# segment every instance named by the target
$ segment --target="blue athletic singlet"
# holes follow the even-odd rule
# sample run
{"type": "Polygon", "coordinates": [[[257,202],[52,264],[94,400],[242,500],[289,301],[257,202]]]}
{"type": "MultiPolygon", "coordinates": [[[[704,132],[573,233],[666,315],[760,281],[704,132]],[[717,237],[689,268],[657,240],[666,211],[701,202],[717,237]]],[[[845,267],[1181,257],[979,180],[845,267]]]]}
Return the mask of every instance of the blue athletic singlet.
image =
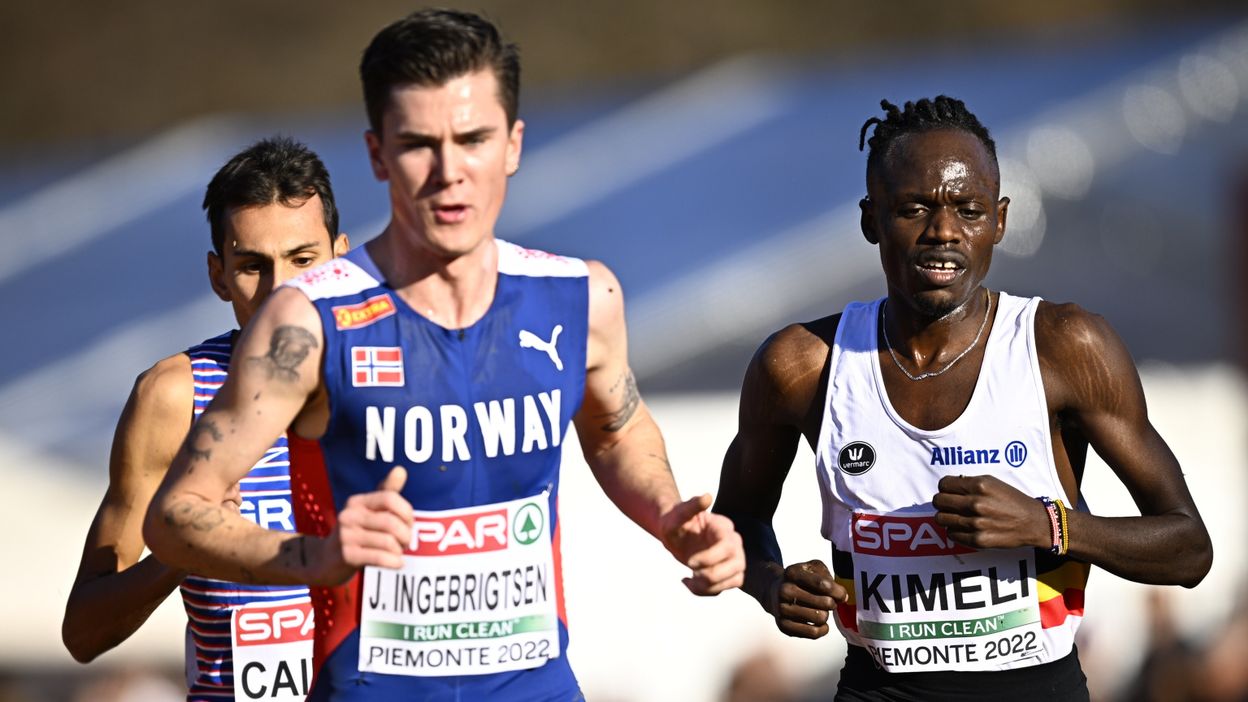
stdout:
{"type": "Polygon", "coordinates": [[[581,700],[566,654],[568,637],[560,577],[557,501],[561,445],[584,393],[588,320],[588,277],[585,262],[498,242],[498,283],[490,308],[478,322],[462,330],[445,329],[412,310],[384,280],[363,247],[288,282],[314,301],[324,328],[323,372],[331,412],[326,434],[317,442],[292,437],[292,478],[297,522],[304,533],[327,535],[349,496],[374,490],[394,465],[406,466],[408,477],[402,493],[418,513],[403,570],[365,569],[341,588],[312,588],[316,619],[316,674],[310,700],[581,700]]]}
{"type": "MultiPolygon", "coordinates": [[[[248,666],[245,672],[235,670],[233,651],[232,620],[241,607],[258,607],[257,611],[277,609],[269,606],[308,598],[307,588],[299,586],[271,586],[242,584],[188,575],[179,587],[188,617],[187,636],[188,702],[246,699],[300,699],[306,691],[309,675],[308,664],[300,659],[287,660],[285,669],[277,662],[248,666]]],[[[241,514],[262,527],[282,531],[293,531],[295,526],[292,512],[287,441],[283,435],[240,482],[241,514]]],[[[227,375],[235,332],[228,332],[188,349],[194,382],[194,416],[197,420],[224,382],[227,375]]],[[[249,640],[247,652],[260,651],[266,642],[257,640],[254,646],[249,640]]],[[[240,632],[246,642],[249,633],[245,630],[240,632]]]]}

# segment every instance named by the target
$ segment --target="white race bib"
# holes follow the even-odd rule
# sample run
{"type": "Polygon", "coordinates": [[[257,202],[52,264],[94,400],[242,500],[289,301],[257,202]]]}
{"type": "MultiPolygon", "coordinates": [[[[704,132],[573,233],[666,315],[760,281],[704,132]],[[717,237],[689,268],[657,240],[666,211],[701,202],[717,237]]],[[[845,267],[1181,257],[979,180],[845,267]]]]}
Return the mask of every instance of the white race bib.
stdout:
{"type": "Polygon", "coordinates": [[[1044,653],[1045,640],[1041,632],[1034,553],[1033,549],[976,550],[952,542],[932,516],[907,516],[854,513],[852,528],[854,589],[857,618],[857,643],[867,648],[879,665],[889,672],[998,670],[1044,653]]]}
{"type": "Polygon", "coordinates": [[[360,631],[359,670],[409,676],[477,675],[538,667],[560,655],[554,560],[548,492],[534,496],[495,504],[441,511],[416,511],[412,539],[400,571],[368,567],[364,571],[360,631]]]}
{"type": "Polygon", "coordinates": [[[308,597],[273,603],[251,603],[235,609],[232,614],[231,633],[236,700],[303,701],[311,684],[314,629],[312,605],[308,597]]]}

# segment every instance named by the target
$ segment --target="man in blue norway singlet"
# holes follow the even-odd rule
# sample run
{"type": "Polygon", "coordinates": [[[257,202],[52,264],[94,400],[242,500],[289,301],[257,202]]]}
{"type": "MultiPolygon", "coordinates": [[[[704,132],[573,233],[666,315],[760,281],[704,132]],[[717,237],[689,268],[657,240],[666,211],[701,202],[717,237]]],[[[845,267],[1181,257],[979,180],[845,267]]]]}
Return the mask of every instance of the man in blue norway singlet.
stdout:
{"type": "MultiPolygon", "coordinates": [[[[180,587],[188,617],[187,646],[188,700],[303,700],[310,678],[310,606],[305,587],[244,584],[194,576],[150,557],[139,560],[142,550],[141,519],[160,480],[191,425],[223,385],[237,332],[227,332],[165,359],[140,376],[118,425],[110,465],[110,484],[87,538],[78,574],[67,604],[63,629],[65,645],[76,659],[84,663],[117,645],[137,629],[174,588],[180,587]]],[[[289,138],[262,140],[226,162],[209,184],[204,201],[214,249],[208,254],[209,280],[218,297],[230,304],[242,329],[276,285],[347,250],[346,236],[337,234],[338,216],[328,175],[316,154],[289,138]]],[[[237,495],[230,495],[231,508],[260,527],[288,532],[294,531],[286,440],[280,436],[239,482],[237,495]]]]}
{"type": "Polygon", "coordinates": [[[1140,384],[1131,356],[1106,322],[1076,306],[991,292],[982,286],[994,246],[1003,238],[1009,199],[999,197],[999,173],[992,138],[961,101],[942,96],[897,107],[885,101],[886,117],[867,120],[862,137],[875,124],[867,166],[867,197],[861,201],[863,234],[879,250],[888,296],[776,332],[757,352],[743,384],[739,430],[725,457],[716,511],[731,516],[745,542],[748,566],[744,587],[791,637],[817,638],[827,634],[830,615],[849,645],[836,700],[1088,700],[1088,690],[1073,645],[1090,564],[1135,581],[1193,587],[1207,574],[1212,556],[1210,541],[1175,458],[1149,421],[1140,384]],[[823,535],[832,543],[831,572],[820,559],[785,566],[771,521],[800,437],[814,449],[823,502],[823,535]],[[1140,518],[1102,518],[1081,509],[1079,485],[1088,446],[1105,459],[1135,498],[1140,518]]]}
{"type": "Polygon", "coordinates": [[[616,278],[604,265],[525,249],[493,237],[508,181],[519,165],[524,125],[517,117],[519,58],[486,20],[467,13],[428,9],[383,28],[365,52],[360,69],[370,123],[365,142],[375,175],[388,184],[392,219],[380,236],[349,256],[311,271],[275,293],[240,341],[235,370],[174,463],[148,514],[144,532],[159,557],[224,578],[312,584],[316,623],[314,700],[576,700],[582,697],[566,656],[568,638],[560,572],[559,464],[562,445],[573,421],[588,464],[611,500],[693,571],[684,583],[696,594],[711,595],[740,584],[744,563],[740,540],[727,519],[709,512],[709,494],[681,502],[657,427],[641,399],[628,364],[622,295],[616,278]],[[218,498],[271,439],[289,426],[299,536],[264,533],[220,507],[218,498]]]}

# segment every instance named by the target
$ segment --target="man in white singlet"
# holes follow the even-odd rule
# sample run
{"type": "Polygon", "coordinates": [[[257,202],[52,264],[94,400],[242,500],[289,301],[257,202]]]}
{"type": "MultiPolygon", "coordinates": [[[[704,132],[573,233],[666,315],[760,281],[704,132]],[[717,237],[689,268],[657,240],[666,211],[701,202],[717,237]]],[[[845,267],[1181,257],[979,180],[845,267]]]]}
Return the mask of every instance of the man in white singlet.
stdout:
{"type": "Polygon", "coordinates": [[[836,700],[1088,700],[1088,689],[1073,645],[1091,564],[1136,582],[1196,586],[1212,565],[1212,545],[1176,459],[1149,421],[1137,371],[1121,340],[1103,319],[1076,306],[1013,296],[983,288],[994,247],[1004,236],[1009,198],[1002,198],[995,146],[988,132],[960,100],[941,96],[896,107],[884,100],[885,117],[868,119],[861,136],[874,124],[867,167],[867,197],[861,201],[862,233],[878,248],[888,292],[880,301],[850,304],[842,313],[776,331],[756,353],[743,384],[738,432],[725,457],[716,510],[731,517],[743,538],[748,562],[744,588],[790,637],[818,638],[829,632],[829,617],[850,644],[836,700]],[[823,535],[832,543],[831,570],[820,560],[785,565],[771,523],[798,441],[803,437],[814,450],[823,500],[823,535]],[[1134,497],[1141,517],[1104,518],[1080,509],[1080,482],[1089,445],[1103,458],[1134,497]]]}
{"type": "MultiPolygon", "coordinates": [[[[305,696],[310,679],[310,635],[302,645],[290,632],[279,640],[259,634],[273,631],[272,620],[301,631],[297,621],[311,618],[306,587],[269,588],[197,577],[143,555],[141,524],[151,498],[193,422],[223,384],[237,331],[230,331],[160,361],[139,376],[117,426],[110,459],[109,485],[86,539],[80,567],[66,606],[62,637],[73,658],[85,664],[126,640],[173,590],[181,588],[188,617],[188,702],[228,699],[299,700],[305,696]]],[[[203,204],[210,225],[213,249],[207,256],[209,280],[214,292],[232,307],[241,330],[278,284],[347,251],[347,237],[338,233],[338,214],[326,169],[314,152],[287,137],[262,140],[231,158],[209,183],[203,204]]],[[[229,500],[232,509],[261,527],[294,532],[286,441],[284,436],[264,453],[229,500]]]]}

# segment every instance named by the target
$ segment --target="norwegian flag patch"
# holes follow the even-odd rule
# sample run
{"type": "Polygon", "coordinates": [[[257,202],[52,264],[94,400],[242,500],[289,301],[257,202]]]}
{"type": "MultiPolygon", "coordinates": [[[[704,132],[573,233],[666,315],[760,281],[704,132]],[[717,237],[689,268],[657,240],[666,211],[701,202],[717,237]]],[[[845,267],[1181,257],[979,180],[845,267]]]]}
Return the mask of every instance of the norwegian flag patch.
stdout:
{"type": "Polygon", "coordinates": [[[356,387],[400,387],[404,385],[404,370],[401,347],[352,346],[351,354],[352,385],[356,387]]]}

